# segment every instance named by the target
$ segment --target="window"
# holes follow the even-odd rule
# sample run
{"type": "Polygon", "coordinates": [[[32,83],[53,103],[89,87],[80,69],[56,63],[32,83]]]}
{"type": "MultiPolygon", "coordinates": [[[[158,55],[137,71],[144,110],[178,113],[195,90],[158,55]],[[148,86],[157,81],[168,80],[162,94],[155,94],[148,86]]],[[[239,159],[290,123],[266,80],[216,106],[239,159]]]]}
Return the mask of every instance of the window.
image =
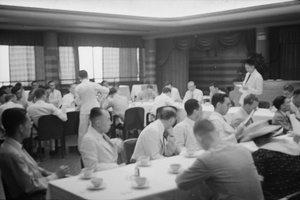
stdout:
{"type": "Polygon", "coordinates": [[[8,85],[10,80],[9,65],[9,48],[8,46],[0,45],[0,77],[0,86],[4,85],[8,85]]]}
{"type": "Polygon", "coordinates": [[[75,78],[75,62],[74,51],[73,47],[59,47],[59,53],[60,71],[60,75],[61,83],[64,84],[70,84],[74,82],[75,78]]]}

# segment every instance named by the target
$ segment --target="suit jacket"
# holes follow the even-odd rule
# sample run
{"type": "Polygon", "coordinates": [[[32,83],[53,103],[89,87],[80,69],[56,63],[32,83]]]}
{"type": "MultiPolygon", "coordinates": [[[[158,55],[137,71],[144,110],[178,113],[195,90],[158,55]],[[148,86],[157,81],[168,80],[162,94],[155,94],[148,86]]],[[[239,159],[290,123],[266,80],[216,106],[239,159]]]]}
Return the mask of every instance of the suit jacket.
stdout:
{"type": "Polygon", "coordinates": [[[147,126],[140,134],[137,141],[132,157],[132,159],[138,160],[140,156],[149,156],[151,160],[162,158],[164,158],[164,156],[169,156],[173,155],[176,149],[175,144],[174,138],[168,137],[168,139],[165,139],[163,135],[165,130],[164,126],[160,120],[157,120],[147,126]]]}
{"type": "Polygon", "coordinates": [[[44,178],[46,171],[38,167],[37,163],[35,161],[26,151],[22,149],[22,145],[14,139],[7,137],[1,147],[0,152],[0,167],[1,171],[2,179],[7,187],[9,193],[12,198],[16,198],[22,195],[26,194],[30,194],[37,191],[46,190],[48,186],[48,181],[50,180],[57,179],[56,175],[53,174],[44,178]]]}
{"type": "Polygon", "coordinates": [[[263,79],[260,73],[255,69],[251,74],[251,77],[249,72],[247,73],[243,82],[243,85],[248,86],[248,90],[243,90],[245,89],[241,88],[239,90],[242,94],[239,101],[240,104],[243,105],[244,98],[249,94],[261,95],[263,91],[263,79]],[[248,81],[248,79],[249,75],[250,77],[248,81]]]}
{"type": "Polygon", "coordinates": [[[272,124],[275,125],[280,125],[284,128],[284,132],[286,132],[292,130],[292,126],[290,122],[287,118],[288,118],[288,116],[280,111],[277,110],[275,113],[275,114],[272,120],[272,124]]]}
{"type": "Polygon", "coordinates": [[[116,144],[114,139],[110,139],[104,132],[103,134],[96,131],[94,128],[90,126],[87,132],[84,136],[81,145],[80,150],[83,162],[85,167],[88,167],[93,168],[97,171],[105,170],[114,168],[118,167],[117,161],[118,157],[118,153],[116,144]]]}
{"type": "Polygon", "coordinates": [[[76,103],[77,105],[81,105],[80,110],[80,114],[90,114],[91,109],[95,107],[99,107],[100,105],[97,99],[97,93],[100,92],[105,95],[109,93],[109,89],[98,84],[93,82],[90,82],[86,79],[85,79],[78,85],[77,85],[75,90],[76,94],[75,93],[76,99],[76,103]]]}
{"type": "MultiPolygon", "coordinates": [[[[247,119],[249,115],[248,114],[243,108],[242,106],[233,116],[232,120],[231,125],[233,128],[236,128],[243,122],[247,119]]],[[[250,119],[246,125],[246,126],[253,122],[251,119],[250,119]]]]}

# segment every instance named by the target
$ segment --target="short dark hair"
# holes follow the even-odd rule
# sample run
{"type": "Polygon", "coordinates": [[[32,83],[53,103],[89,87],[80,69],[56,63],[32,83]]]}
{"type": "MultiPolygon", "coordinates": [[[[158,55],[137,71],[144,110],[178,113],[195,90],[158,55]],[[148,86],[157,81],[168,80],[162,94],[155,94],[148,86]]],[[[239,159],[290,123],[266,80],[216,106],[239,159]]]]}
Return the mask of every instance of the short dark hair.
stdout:
{"type": "Polygon", "coordinates": [[[0,97],[4,95],[5,94],[7,94],[7,92],[3,90],[0,90],[0,97]]]}
{"type": "Polygon", "coordinates": [[[109,94],[107,95],[111,95],[117,93],[117,90],[114,88],[110,88],[109,90],[109,94]]]}
{"type": "Polygon", "coordinates": [[[12,88],[11,93],[16,94],[19,90],[23,89],[19,86],[16,86],[12,88]]]}
{"type": "Polygon", "coordinates": [[[216,88],[219,88],[219,86],[216,82],[212,82],[209,86],[209,87],[212,86],[216,88]]]}
{"type": "Polygon", "coordinates": [[[49,82],[48,80],[48,85],[53,82],[54,84],[54,81],[50,80],[49,82]]]}
{"type": "Polygon", "coordinates": [[[184,105],[184,107],[187,113],[187,117],[188,116],[192,115],[194,110],[198,110],[200,106],[198,101],[194,99],[190,99],[186,101],[184,105]]]}
{"type": "Polygon", "coordinates": [[[5,133],[7,136],[11,136],[14,135],[19,125],[23,124],[27,120],[26,115],[27,113],[25,109],[19,108],[12,108],[4,111],[2,115],[2,123],[5,129],[5,133]]]}
{"type": "Polygon", "coordinates": [[[15,87],[19,86],[17,87],[22,87],[22,84],[19,82],[18,81],[15,85],[15,87]]]}
{"type": "Polygon", "coordinates": [[[273,105],[278,111],[283,103],[284,104],[286,97],[284,96],[280,96],[276,97],[273,101],[273,105]]]}
{"type": "Polygon", "coordinates": [[[177,116],[177,112],[176,108],[175,108],[171,106],[165,106],[161,108],[159,113],[158,118],[162,120],[168,120],[172,118],[176,118],[177,116]]]}
{"type": "Polygon", "coordinates": [[[15,94],[7,94],[4,99],[5,99],[5,102],[7,102],[14,98],[15,96],[15,94]]]}
{"type": "Polygon", "coordinates": [[[148,83],[147,88],[149,88],[153,89],[153,87],[150,83],[149,85],[148,83]]]}
{"type": "Polygon", "coordinates": [[[88,77],[88,75],[87,71],[83,70],[80,70],[79,72],[79,76],[82,80],[83,79],[88,77]]]}
{"type": "Polygon", "coordinates": [[[245,60],[245,64],[246,64],[250,66],[254,66],[255,68],[255,63],[253,59],[247,59],[245,60]]]}
{"type": "Polygon", "coordinates": [[[46,86],[41,87],[41,89],[48,90],[46,89],[50,89],[50,88],[47,84],[46,86]]]}
{"type": "Polygon", "coordinates": [[[169,93],[170,92],[171,94],[171,89],[166,87],[165,86],[162,90],[162,93],[169,93]]]}
{"type": "Polygon", "coordinates": [[[91,109],[90,114],[90,120],[93,120],[95,118],[103,115],[105,109],[97,107],[95,107],[91,109]]]}
{"type": "Polygon", "coordinates": [[[8,87],[9,86],[1,86],[0,91],[5,91],[8,87]]]}
{"type": "Polygon", "coordinates": [[[218,102],[223,103],[224,103],[226,97],[228,97],[228,95],[226,94],[217,93],[213,95],[212,100],[211,100],[214,107],[216,107],[217,103],[220,103],[218,102]]]}
{"type": "Polygon", "coordinates": [[[35,90],[34,95],[37,99],[40,99],[44,94],[45,96],[45,90],[43,88],[39,88],[35,90]]]}
{"type": "Polygon", "coordinates": [[[166,81],[164,84],[164,86],[171,85],[173,84],[169,81],[166,81]]]}
{"type": "Polygon", "coordinates": [[[293,92],[293,96],[298,96],[300,93],[300,89],[298,89],[293,92]]]}
{"type": "Polygon", "coordinates": [[[104,80],[99,84],[103,86],[104,84],[105,83],[109,83],[105,80],[104,80]]]}
{"type": "Polygon", "coordinates": [[[290,84],[286,84],[285,86],[284,84],[283,90],[290,91],[288,92],[293,92],[294,90],[294,86],[290,84]]]}
{"type": "Polygon", "coordinates": [[[206,119],[202,120],[200,119],[195,122],[193,130],[194,130],[194,134],[197,134],[201,129],[201,133],[209,133],[215,130],[215,126],[212,123],[212,122],[206,119]]]}
{"type": "Polygon", "coordinates": [[[257,96],[253,94],[251,94],[247,95],[244,99],[243,103],[245,103],[242,105],[250,104],[248,105],[252,105],[254,101],[258,101],[257,102],[259,101],[257,96]]]}
{"type": "Polygon", "coordinates": [[[32,81],[31,83],[31,87],[34,83],[39,83],[36,81],[32,81]]]}

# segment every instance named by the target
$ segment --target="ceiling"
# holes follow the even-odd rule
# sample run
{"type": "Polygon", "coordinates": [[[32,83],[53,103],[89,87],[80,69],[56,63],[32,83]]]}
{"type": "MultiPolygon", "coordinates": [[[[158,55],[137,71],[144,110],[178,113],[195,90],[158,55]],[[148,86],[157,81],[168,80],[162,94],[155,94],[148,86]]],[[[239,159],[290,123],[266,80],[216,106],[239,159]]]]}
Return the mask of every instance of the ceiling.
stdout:
{"type": "Polygon", "coordinates": [[[199,34],[220,31],[226,31],[237,30],[260,27],[278,26],[296,24],[300,24],[300,1],[292,1],[288,2],[278,3],[267,5],[250,7],[204,14],[199,14],[190,16],[174,17],[153,17],[133,16],[121,14],[114,14],[94,13],[82,11],[75,11],[56,9],[40,8],[0,5],[0,29],[11,30],[27,30],[46,31],[69,32],[83,33],[106,34],[131,35],[139,35],[146,39],[199,34]]]}

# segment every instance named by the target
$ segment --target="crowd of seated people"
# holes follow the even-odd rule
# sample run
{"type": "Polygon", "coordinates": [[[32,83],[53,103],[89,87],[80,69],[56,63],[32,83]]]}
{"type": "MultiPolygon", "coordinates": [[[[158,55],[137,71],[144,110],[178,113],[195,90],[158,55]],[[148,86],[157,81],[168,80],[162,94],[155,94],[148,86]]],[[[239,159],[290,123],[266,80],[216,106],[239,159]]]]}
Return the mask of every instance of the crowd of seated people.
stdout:
{"type": "MultiPolygon", "coordinates": [[[[185,190],[193,188],[199,182],[203,183],[203,188],[211,188],[207,195],[211,198],[229,197],[234,196],[240,199],[264,199],[280,198],[300,191],[298,187],[300,180],[300,157],[299,142],[296,131],[292,129],[289,114],[294,113],[300,120],[300,89],[293,90],[292,95],[286,92],[292,88],[285,86],[283,90],[284,96],[279,96],[274,99],[273,106],[277,109],[271,122],[255,122],[251,114],[257,110],[259,99],[255,94],[248,94],[243,100],[243,104],[233,116],[230,124],[224,117],[232,105],[228,94],[219,90],[217,83],[212,83],[210,87],[211,95],[211,103],[214,108],[212,113],[204,118],[202,109],[203,99],[203,92],[197,88],[195,82],[191,81],[187,85],[187,90],[182,101],[177,88],[174,88],[170,82],[166,82],[161,94],[157,96],[150,84],[139,95],[139,100],[152,101],[152,114],[158,114],[155,120],[144,128],[138,136],[134,150],[130,159],[133,163],[145,156],[152,160],[160,159],[181,154],[189,150],[206,151],[195,160],[193,165],[179,174],[176,180],[178,187],[185,190]],[[182,104],[187,115],[184,120],[176,124],[178,110],[176,106],[178,102],[182,104]],[[253,141],[258,148],[257,152],[252,152],[238,143],[253,141]],[[291,140],[274,137],[279,135],[295,138],[291,140]],[[292,176],[287,164],[288,162],[293,169],[292,176]],[[283,132],[273,134],[283,127],[283,132]],[[283,163],[286,158],[287,163],[283,163]],[[274,163],[272,168],[270,163],[274,163]]],[[[71,108],[80,112],[81,135],[78,147],[84,166],[99,171],[125,166],[123,141],[119,138],[110,138],[108,134],[112,122],[109,112],[115,113],[123,122],[125,112],[129,107],[128,99],[118,93],[117,87],[108,88],[108,83],[104,82],[100,85],[89,81],[86,71],[81,70],[79,74],[82,82],[78,85],[72,83],[69,88],[69,93],[62,97],[54,81],[49,81],[47,85],[41,88],[36,86],[36,82],[32,82],[32,87],[27,100],[24,99],[22,86],[18,85],[11,88],[4,88],[0,91],[1,97],[0,114],[4,113],[0,123],[3,134],[6,134],[5,143],[18,146],[28,135],[24,136],[24,127],[28,128],[27,118],[38,127],[38,119],[44,115],[55,115],[63,121],[67,121],[66,109],[71,108]],[[9,111],[27,116],[16,124],[11,124],[15,127],[13,132],[6,123],[5,114],[9,111]],[[11,142],[12,138],[19,143],[11,142]]],[[[44,171],[33,163],[32,167],[39,178],[43,178],[54,175],[44,171]]],[[[35,192],[37,190],[24,190],[21,185],[19,195],[35,192]]],[[[5,162],[0,162],[0,167],[11,173],[5,162]]],[[[0,153],[8,157],[7,150],[0,149],[0,153]]],[[[44,190],[47,185],[46,181],[40,189],[44,190]]],[[[51,144],[51,153],[56,149],[51,144]]],[[[67,167],[63,167],[64,173],[68,172],[67,167]]],[[[27,176],[23,179],[27,181],[31,178],[27,176]]],[[[35,160],[31,158],[17,158],[20,159],[30,159],[35,160]]],[[[64,177],[60,174],[56,178],[64,177]]]]}

